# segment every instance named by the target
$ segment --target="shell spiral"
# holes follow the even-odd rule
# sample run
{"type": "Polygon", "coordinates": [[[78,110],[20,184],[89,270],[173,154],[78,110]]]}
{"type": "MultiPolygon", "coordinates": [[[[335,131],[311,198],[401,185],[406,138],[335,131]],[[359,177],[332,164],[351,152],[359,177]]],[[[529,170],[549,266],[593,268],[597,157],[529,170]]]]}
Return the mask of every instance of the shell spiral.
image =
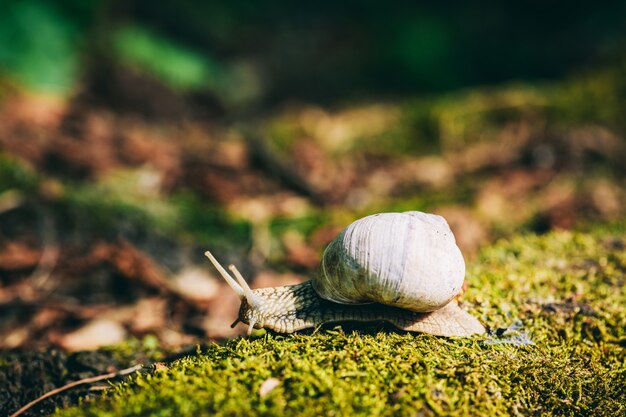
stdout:
{"type": "Polygon", "coordinates": [[[415,211],[400,213],[384,213],[368,216],[352,223],[331,242],[324,252],[320,273],[314,278],[313,287],[320,297],[334,302],[346,304],[361,304],[375,302],[421,312],[435,311],[450,302],[461,290],[465,273],[465,262],[449,226],[443,217],[415,211]]]}

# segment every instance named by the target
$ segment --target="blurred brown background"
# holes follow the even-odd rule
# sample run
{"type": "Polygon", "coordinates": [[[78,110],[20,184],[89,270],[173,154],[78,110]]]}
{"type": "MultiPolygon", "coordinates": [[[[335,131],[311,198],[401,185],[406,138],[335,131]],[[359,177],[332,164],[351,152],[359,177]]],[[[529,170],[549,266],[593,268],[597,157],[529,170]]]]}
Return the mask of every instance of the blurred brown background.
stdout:
{"type": "Polygon", "coordinates": [[[255,287],[301,282],[314,274],[324,246],[353,219],[375,212],[417,210],[439,213],[448,220],[469,263],[482,245],[514,233],[580,228],[590,224],[625,222],[625,189],[626,7],[622,1],[607,1],[591,9],[576,4],[546,5],[537,1],[518,3],[486,1],[479,5],[458,1],[437,5],[415,2],[350,1],[334,3],[163,1],[63,1],[25,0],[0,5],[0,347],[31,350],[53,346],[74,351],[135,339],[169,348],[238,335],[244,327],[229,328],[240,303],[230,289],[220,281],[201,254],[210,248],[223,263],[235,263],[255,287]]]}

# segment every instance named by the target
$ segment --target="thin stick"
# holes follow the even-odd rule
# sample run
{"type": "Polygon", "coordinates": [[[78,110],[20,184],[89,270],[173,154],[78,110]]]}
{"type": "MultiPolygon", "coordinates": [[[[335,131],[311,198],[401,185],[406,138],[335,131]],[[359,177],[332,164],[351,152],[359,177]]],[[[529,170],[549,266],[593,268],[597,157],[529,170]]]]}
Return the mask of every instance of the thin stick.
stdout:
{"type": "Polygon", "coordinates": [[[130,374],[135,372],[141,369],[143,365],[139,364],[132,367],[115,372],[105,374],[93,377],[86,378],[69,383],[63,386],[50,391],[30,402],[8,417],[16,417],[23,413],[34,405],[47,398],[79,385],[92,383],[106,379],[109,379],[130,374]]]}
{"type": "Polygon", "coordinates": [[[57,244],[56,231],[53,219],[52,218],[48,211],[42,208],[38,210],[40,213],[40,221],[41,237],[43,248],[41,257],[35,270],[31,275],[30,279],[34,282],[36,288],[42,288],[51,275],[58,261],[60,251],[57,244]]]}

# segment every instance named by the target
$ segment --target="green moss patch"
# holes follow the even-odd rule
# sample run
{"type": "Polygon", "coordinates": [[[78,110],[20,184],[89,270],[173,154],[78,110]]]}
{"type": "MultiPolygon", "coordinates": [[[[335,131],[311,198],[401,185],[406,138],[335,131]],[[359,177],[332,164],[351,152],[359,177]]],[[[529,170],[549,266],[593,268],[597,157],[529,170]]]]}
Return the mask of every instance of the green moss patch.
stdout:
{"type": "Polygon", "coordinates": [[[310,334],[280,335],[257,333],[257,337],[231,340],[224,345],[213,345],[195,355],[173,362],[168,368],[140,375],[113,386],[100,398],[70,409],[59,411],[56,416],[120,416],[143,415],[166,416],[259,415],[569,415],[623,415],[626,411],[626,289],[626,239],[609,235],[605,228],[602,236],[592,233],[554,233],[543,236],[523,236],[488,247],[468,269],[469,288],[464,297],[464,308],[481,318],[491,331],[487,336],[455,340],[420,334],[397,333],[381,326],[357,330],[344,328],[320,329],[310,334]],[[279,383],[267,392],[273,377],[279,383]]]}

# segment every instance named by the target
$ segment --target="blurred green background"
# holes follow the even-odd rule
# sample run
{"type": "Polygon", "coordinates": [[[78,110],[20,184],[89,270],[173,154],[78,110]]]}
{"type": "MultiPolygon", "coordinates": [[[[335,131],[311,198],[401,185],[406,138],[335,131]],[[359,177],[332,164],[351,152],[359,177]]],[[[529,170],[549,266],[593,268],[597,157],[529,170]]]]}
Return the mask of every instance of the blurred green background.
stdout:
{"type": "Polygon", "coordinates": [[[515,80],[559,78],[573,70],[620,58],[624,52],[626,3],[616,0],[603,2],[592,7],[587,4],[534,1],[512,3],[489,0],[479,2],[449,1],[441,3],[406,1],[359,1],[300,3],[279,0],[266,2],[240,1],[223,2],[185,1],[67,1],[24,0],[17,2],[4,2],[0,7],[0,64],[3,76],[31,90],[67,94],[77,90],[93,66],[109,65],[111,61],[147,73],[173,88],[184,91],[209,91],[228,103],[249,104],[256,100],[264,103],[293,98],[326,102],[375,94],[400,96],[515,80]]]}

